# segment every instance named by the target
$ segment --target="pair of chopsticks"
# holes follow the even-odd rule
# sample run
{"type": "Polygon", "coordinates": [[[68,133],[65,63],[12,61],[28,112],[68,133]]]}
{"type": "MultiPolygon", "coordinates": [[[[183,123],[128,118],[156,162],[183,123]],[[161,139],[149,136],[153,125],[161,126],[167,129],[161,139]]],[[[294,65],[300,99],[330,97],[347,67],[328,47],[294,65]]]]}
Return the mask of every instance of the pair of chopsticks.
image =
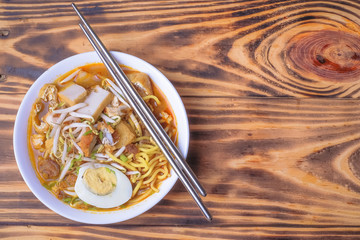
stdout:
{"type": "Polygon", "coordinates": [[[121,69],[118,64],[106,48],[82,15],[74,3],[72,3],[72,6],[82,22],[78,24],[101,59],[111,74],[117,84],[122,91],[131,106],[144,124],[159,147],[171,165],[177,175],[187,190],[191,195],[208,221],[212,221],[212,217],[208,210],[203,203],[197,191],[204,197],[207,195],[206,192],[199,182],[197,178],[178,149],[168,136],[151,111],[132,85],[125,74],[121,69]]]}

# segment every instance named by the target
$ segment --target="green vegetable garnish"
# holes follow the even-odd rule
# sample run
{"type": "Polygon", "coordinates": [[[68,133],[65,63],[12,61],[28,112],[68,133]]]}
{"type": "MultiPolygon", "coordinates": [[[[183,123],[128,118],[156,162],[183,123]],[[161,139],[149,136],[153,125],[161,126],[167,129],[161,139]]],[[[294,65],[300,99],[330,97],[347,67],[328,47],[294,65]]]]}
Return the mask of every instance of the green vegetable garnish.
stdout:
{"type": "Polygon", "coordinates": [[[69,131],[69,135],[74,141],[75,139],[75,138],[73,134],[72,133],[72,129],[70,127],[69,131]]]}
{"type": "Polygon", "coordinates": [[[76,173],[77,176],[79,173],[79,171],[80,167],[76,167],[75,173],[76,173]]]}
{"type": "Polygon", "coordinates": [[[100,131],[99,136],[99,137],[102,142],[103,138],[103,133],[104,132],[100,131]]]}
{"type": "Polygon", "coordinates": [[[94,131],[90,130],[86,132],[82,135],[85,136],[93,132],[94,131]]]}
{"type": "Polygon", "coordinates": [[[65,102],[60,102],[57,106],[56,108],[60,108],[65,105],[65,102]]]}
{"type": "Polygon", "coordinates": [[[50,190],[56,185],[56,181],[55,181],[48,183],[49,184],[45,183],[42,185],[49,190],[50,190]]]}
{"type": "Polygon", "coordinates": [[[51,130],[50,126],[48,130],[46,133],[46,139],[49,139],[51,131],[51,130]]]}
{"type": "Polygon", "coordinates": [[[106,167],[107,168],[105,168],[107,172],[112,173],[116,174],[115,173],[113,170],[106,167]]]}
{"type": "Polygon", "coordinates": [[[127,162],[129,160],[123,153],[122,155],[121,153],[120,158],[123,162],[127,162]]]}
{"type": "Polygon", "coordinates": [[[78,158],[75,158],[75,161],[79,161],[82,160],[82,156],[83,158],[82,154],[79,154],[78,158]]]}

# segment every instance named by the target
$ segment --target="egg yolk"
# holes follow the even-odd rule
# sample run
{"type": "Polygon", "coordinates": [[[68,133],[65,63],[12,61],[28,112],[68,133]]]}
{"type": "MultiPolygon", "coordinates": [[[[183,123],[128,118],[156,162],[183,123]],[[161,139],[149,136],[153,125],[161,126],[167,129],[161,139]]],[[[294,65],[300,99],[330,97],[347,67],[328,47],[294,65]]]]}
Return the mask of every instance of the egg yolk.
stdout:
{"type": "Polygon", "coordinates": [[[117,179],[115,174],[114,171],[108,168],[104,167],[99,167],[101,168],[90,169],[92,168],[87,169],[84,174],[83,176],[83,180],[85,184],[92,193],[102,196],[107,195],[114,191],[115,187],[116,187],[117,179]]]}

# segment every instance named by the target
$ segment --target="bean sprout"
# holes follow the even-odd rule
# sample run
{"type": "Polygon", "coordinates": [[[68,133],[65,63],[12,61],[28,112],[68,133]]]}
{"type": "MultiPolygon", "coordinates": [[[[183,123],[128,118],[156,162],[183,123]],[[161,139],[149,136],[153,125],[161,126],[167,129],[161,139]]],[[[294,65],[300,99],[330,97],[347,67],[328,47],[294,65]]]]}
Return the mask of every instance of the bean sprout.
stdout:
{"type": "Polygon", "coordinates": [[[54,110],[53,113],[67,113],[72,112],[76,110],[84,107],[88,105],[87,103],[79,103],[75,105],[67,108],[63,109],[54,110]]]}
{"type": "Polygon", "coordinates": [[[76,70],[76,71],[72,73],[61,81],[60,80],[60,84],[66,83],[67,82],[71,80],[78,74],[81,69],[80,69],[76,70]]]}

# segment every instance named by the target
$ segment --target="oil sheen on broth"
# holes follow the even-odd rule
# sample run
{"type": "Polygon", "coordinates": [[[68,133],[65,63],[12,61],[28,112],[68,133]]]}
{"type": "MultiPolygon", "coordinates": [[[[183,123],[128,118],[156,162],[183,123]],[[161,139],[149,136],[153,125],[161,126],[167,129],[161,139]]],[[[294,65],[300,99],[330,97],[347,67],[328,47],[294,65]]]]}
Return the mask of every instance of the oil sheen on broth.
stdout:
{"type": "MultiPolygon", "coordinates": [[[[103,64],[95,63],[76,68],[63,75],[50,84],[44,85],[40,91],[38,98],[33,105],[29,119],[28,138],[30,157],[40,182],[59,199],[75,208],[99,211],[120,209],[136,204],[154,193],[158,192],[161,182],[170,176],[170,165],[142,123],[122,96],[121,90],[116,86],[103,64]]],[[[174,142],[177,138],[177,131],[173,112],[161,90],[155,85],[147,75],[125,66],[121,66],[137,91],[147,104],[174,142]]]]}

